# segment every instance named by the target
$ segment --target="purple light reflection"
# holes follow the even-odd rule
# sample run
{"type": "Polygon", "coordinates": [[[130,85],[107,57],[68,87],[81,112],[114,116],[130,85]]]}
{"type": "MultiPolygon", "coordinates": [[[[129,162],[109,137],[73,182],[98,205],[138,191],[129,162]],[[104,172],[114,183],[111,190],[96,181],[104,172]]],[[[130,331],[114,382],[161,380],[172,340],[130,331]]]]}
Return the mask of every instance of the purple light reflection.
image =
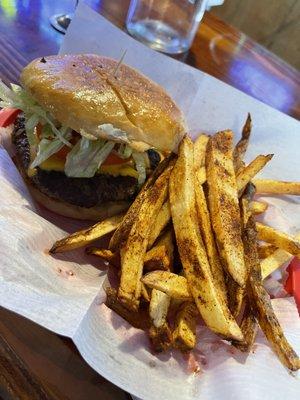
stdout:
{"type": "Polygon", "coordinates": [[[270,71],[261,67],[257,62],[246,59],[232,59],[228,71],[233,85],[237,87],[256,98],[261,100],[265,103],[269,104],[275,108],[285,111],[289,110],[293,103],[293,99],[296,95],[290,85],[285,85],[284,77],[281,77],[270,74],[270,71]]]}

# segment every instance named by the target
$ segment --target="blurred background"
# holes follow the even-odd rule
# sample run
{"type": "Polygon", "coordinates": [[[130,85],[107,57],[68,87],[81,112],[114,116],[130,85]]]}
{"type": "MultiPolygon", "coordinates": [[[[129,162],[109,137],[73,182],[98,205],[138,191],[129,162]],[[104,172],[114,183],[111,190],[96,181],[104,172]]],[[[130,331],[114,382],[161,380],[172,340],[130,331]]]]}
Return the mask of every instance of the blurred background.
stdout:
{"type": "Polygon", "coordinates": [[[225,0],[223,6],[211,7],[210,12],[243,32],[299,70],[300,68],[300,0],[225,0]]]}
{"type": "MultiPolygon", "coordinates": [[[[230,24],[237,28],[242,32],[249,36],[297,69],[300,70],[300,0],[225,0],[223,5],[210,8],[210,12],[230,24]]],[[[31,18],[33,14],[39,13],[43,11],[51,13],[55,9],[59,12],[73,12],[77,0],[0,0],[0,18],[2,13],[7,19],[16,18],[19,13],[23,19],[25,14],[21,11],[27,9],[27,17],[31,18]]],[[[96,3],[100,8],[104,5],[112,9],[119,6],[120,2],[113,0],[84,0],[89,4],[96,6],[96,3]]],[[[222,2],[222,0],[208,0],[213,4],[217,4],[222,2]]],[[[129,0],[124,0],[124,3],[129,4],[129,0]]],[[[152,0],[146,0],[151,3],[152,0]]]]}

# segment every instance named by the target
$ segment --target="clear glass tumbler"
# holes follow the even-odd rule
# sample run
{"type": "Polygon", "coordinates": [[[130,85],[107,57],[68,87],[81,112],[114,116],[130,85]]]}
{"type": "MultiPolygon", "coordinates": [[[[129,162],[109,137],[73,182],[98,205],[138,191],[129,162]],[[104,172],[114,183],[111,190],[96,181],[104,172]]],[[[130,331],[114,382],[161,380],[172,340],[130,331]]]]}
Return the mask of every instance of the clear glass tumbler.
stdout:
{"type": "Polygon", "coordinates": [[[131,0],[126,22],[127,29],[130,34],[142,42],[159,51],[171,54],[183,53],[189,49],[196,33],[199,24],[205,11],[207,0],[131,0]]]}

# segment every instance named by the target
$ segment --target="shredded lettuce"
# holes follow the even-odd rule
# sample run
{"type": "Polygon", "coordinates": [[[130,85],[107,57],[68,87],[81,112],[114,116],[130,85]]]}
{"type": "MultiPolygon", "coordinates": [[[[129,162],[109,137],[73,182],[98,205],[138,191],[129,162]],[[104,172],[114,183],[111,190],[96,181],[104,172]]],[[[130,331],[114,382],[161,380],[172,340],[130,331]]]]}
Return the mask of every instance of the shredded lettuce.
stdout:
{"type": "Polygon", "coordinates": [[[35,133],[34,129],[38,123],[40,119],[39,115],[33,114],[28,118],[27,119],[25,115],[25,128],[27,137],[30,145],[36,145],[38,141],[36,136],[35,133]]]}
{"type": "Polygon", "coordinates": [[[14,108],[22,110],[25,116],[25,126],[28,139],[30,144],[37,146],[37,154],[30,167],[35,168],[61,149],[65,145],[72,148],[67,156],[65,166],[65,174],[70,177],[82,177],[86,178],[93,177],[98,169],[108,156],[117,142],[121,143],[117,151],[121,158],[126,159],[132,156],[134,160],[136,169],[139,175],[138,180],[140,186],[146,181],[146,171],[147,161],[145,153],[134,152],[128,144],[127,133],[119,129],[115,128],[110,124],[105,124],[99,125],[100,135],[105,132],[105,137],[109,136],[112,140],[101,139],[82,130],[80,132],[82,137],[73,147],[69,140],[71,137],[71,129],[66,127],[58,128],[55,121],[51,115],[40,107],[30,94],[26,92],[23,88],[15,84],[11,84],[11,89],[0,80],[0,107],[9,108],[14,108]],[[34,129],[39,122],[43,126],[39,144],[35,134],[34,129]]]}
{"type": "Polygon", "coordinates": [[[84,137],[82,137],[68,154],[66,159],[65,168],[65,174],[69,177],[82,177],[86,178],[93,177],[100,166],[105,160],[112,150],[115,145],[115,142],[101,140],[91,141],[84,137]]]}
{"type": "Polygon", "coordinates": [[[23,111],[26,119],[26,123],[29,123],[28,138],[31,143],[32,143],[34,139],[32,126],[33,122],[37,122],[48,123],[52,129],[53,133],[61,142],[70,147],[72,147],[71,143],[62,135],[60,131],[55,125],[52,117],[41,107],[38,104],[23,88],[15,84],[11,84],[11,88],[7,87],[0,79],[0,99],[3,99],[0,102],[0,107],[7,108],[14,108],[19,109],[23,111]]]}
{"type": "MultiPolygon", "coordinates": [[[[63,147],[64,147],[64,143],[58,138],[48,139],[44,138],[39,142],[38,147],[37,154],[30,166],[30,168],[34,168],[38,166],[46,160],[51,156],[56,153],[63,147]]],[[[71,135],[70,134],[70,129],[64,127],[62,128],[61,129],[61,135],[64,137],[69,139],[71,135]]]]}
{"type": "Polygon", "coordinates": [[[118,152],[118,155],[123,159],[128,159],[132,154],[132,149],[129,145],[123,144],[121,144],[117,152],[118,152]]]}
{"type": "Polygon", "coordinates": [[[43,139],[38,143],[38,148],[37,155],[33,162],[31,163],[30,168],[34,168],[38,166],[46,160],[51,156],[59,151],[64,145],[59,139],[53,139],[51,140],[47,139],[43,139]]]}
{"type": "Polygon", "coordinates": [[[146,178],[146,171],[147,161],[146,157],[147,157],[145,153],[136,152],[132,152],[132,156],[134,160],[136,169],[138,173],[138,183],[140,186],[145,182],[146,178]]]}
{"type": "Polygon", "coordinates": [[[102,124],[98,126],[99,131],[98,134],[100,138],[109,139],[113,141],[125,143],[129,143],[129,140],[126,132],[118,128],[115,128],[112,124],[106,123],[107,124],[102,124]]]}

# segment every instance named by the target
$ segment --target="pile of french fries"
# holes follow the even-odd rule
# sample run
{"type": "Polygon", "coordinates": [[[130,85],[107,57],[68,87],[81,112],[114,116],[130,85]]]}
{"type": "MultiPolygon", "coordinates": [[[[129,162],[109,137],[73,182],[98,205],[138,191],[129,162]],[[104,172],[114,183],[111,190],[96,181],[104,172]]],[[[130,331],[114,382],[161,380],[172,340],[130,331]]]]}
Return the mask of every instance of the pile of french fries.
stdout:
{"type": "Polygon", "coordinates": [[[218,132],[214,136],[200,135],[194,144],[187,136],[182,140],[177,156],[172,154],[163,161],[145,184],[126,214],[119,215],[100,222],[89,228],[73,234],[55,243],[49,252],[56,253],[84,246],[112,232],[108,248],[87,247],[86,252],[105,259],[118,278],[118,286],[106,288],[107,298],[106,305],[136,327],[146,331],[156,351],[165,351],[171,348],[177,348],[184,352],[192,350],[197,344],[196,327],[201,318],[209,329],[243,352],[249,352],[254,344],[258,325],[262,330],[277,356],[288,369],[295,371],[300,368],[299,358],[286,339],[274,312],[269,296],[264,287],[264,279],[294,256],[300,255],[300,236],[293,237],[256,221],[254,216],[265,212],[269,204],[252,199],[255,193],[279,193],[300,195],[300,183],[257,179],[252,179],[271,159],[273,155],[259,155],[247,166],[243,160],[249,141],[251,130],[251,118],[249,114],[240,141],[233,147],[233,133],[229,130],[218,132]]]}

